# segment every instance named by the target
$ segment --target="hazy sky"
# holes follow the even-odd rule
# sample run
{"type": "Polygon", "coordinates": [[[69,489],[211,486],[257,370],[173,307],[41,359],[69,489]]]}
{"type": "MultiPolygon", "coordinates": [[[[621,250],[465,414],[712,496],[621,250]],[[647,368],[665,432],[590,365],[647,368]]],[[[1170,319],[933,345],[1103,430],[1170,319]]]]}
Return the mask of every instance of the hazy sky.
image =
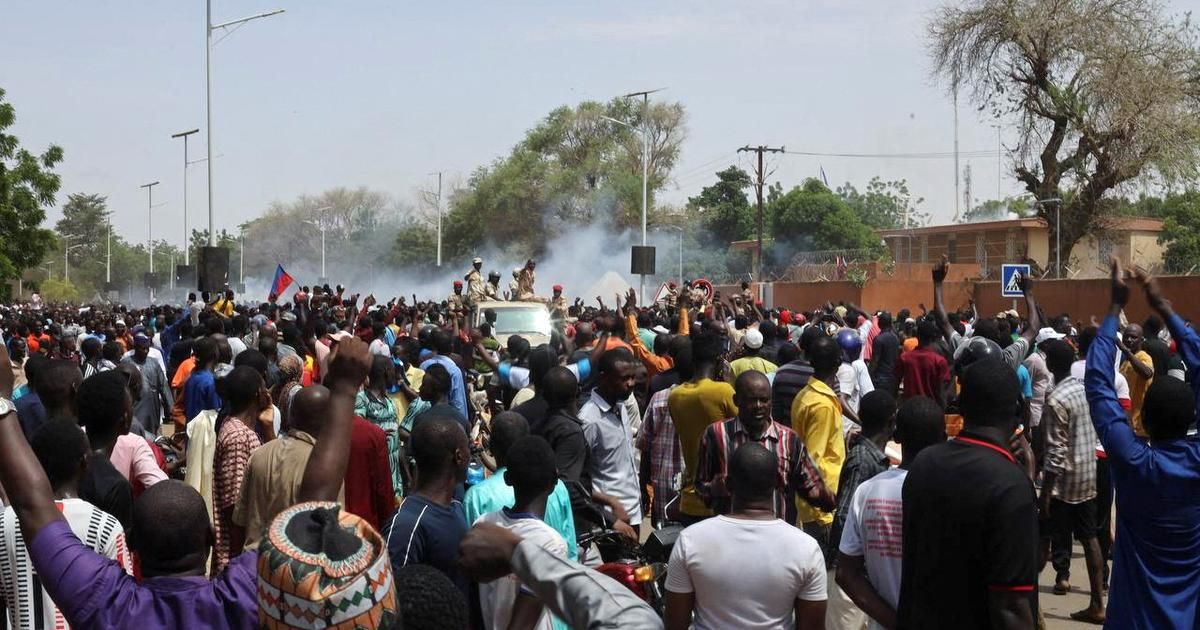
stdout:
{"type": "MultiPolygon", "coordinates": [[[[731,163],[750,164],[734,150],[746,143],[784,145],[790,150],[835,153],[949,152],[953,149],[953,109],[948,94],[932,81],[923,25],[937,3],[930,0],[813,0],[770,2],[421,2],[274,0],[214,1],[214,23],[280,7],[287,13],[248,24],[214,48],[213,131],[216,226],[230,228],[262,211],[268,203],[337,186],[369,186],[412,201],[418,188],[434,186],[433,170],[459,181],[478,166],[506,153],[540,117],[556,106],[666,86],[656,98],[678,100],[687,107],[689,132],[667,201],[680,201],[713,179],[711,173],[731,163]]],[[[51,141],[65,148],[62,193],[93,192],[108,195],[117,231],[136,241],[146,239],[146,196],[137,186],[157,179],[154,235],[177,243],[183,240],[182,144],[170,134],[199,126],[203,131],[190,139],[191,159],[204,157],[204,1],[161,0],[154,2],[8,2],[0,11],[0,83],[17,109],[16,133],[25,147],[41,151],[51,141]]],[[[948,222],[955,208],[953,160],[861,159],[789,155],[770,160],[787,188],[824,169],[831,186],[850,181],[861,188],[872,175],[905,180],[938,222],[948,222]]],[[[996,150],[996,129],[967,102],[960,104],[960,147],[962,151],[996,150]]],[[[205,165],[189,168],[189,223],[195,228],[205,222],[205,165]]],[[[997,195],[997,160],[972,158],[975,198],[988,199],[997,195]]],[[[1019,193],[1011,177],[999,181],[1001,194],[1019,193]]],[[[1194,0],[1171,5],[1180,12],[1200,5],[1194,0]]]]}

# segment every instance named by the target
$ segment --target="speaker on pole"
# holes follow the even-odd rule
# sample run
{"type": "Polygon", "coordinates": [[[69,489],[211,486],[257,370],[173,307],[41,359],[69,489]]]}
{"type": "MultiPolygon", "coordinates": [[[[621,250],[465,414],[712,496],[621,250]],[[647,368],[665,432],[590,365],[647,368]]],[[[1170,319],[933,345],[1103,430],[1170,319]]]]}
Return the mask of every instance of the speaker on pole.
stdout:
{"type": "Polygon", "coordinates": [[[655,246],[645,246],[635,245],[632,247],[631,262],[631,274],[638,275],[655,275],[655,246]]]}
{"type": "Polygon", "coordinates": [[[221,247],[206,247],[200,247],[197,289],[201,291],[217,292],[225,290],[229,277],[229,250],[221,247]]]}

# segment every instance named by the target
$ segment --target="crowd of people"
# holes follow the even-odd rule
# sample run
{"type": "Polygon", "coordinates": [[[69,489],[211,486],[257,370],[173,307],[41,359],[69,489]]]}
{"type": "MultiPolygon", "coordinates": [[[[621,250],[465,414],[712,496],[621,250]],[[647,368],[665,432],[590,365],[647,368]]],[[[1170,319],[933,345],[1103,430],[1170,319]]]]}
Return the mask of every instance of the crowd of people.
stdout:
{"type": "Polygon", "coordinates": [[[1051,565],[1053,594],[1070,592],[1072,544],[1082,545],[1090,604],[1070,617],[1115,628],[1192,628],[1200,625],[1200,446],[1192,437],[1200,388],[1200,340],[1145,273],[1113,263],[1111,311],[1085,321],[1041,312],[1030,278],[1022,278],[1025,314],[946,310],[942,293],[948,263],[933,265],[933,310],[919,313],[831,302],[812,309],[765,308],[746,286],[726,298],[697,282],[670,288],[662,302],[639,305],[635,291],[594,307],[534,292],[534,261],[516,270],[509,292],[477,260],[445,300],[363,297],[338,287],[306,287],[263,303],[239,302],[231,291],[145,308],[21,303],[0,310],[0,590],[6,627],[527,628],[1034,628],[1046,623],[1039,605],[1038,576],[1051,565]],[[672,527],[678,534],[666,565],[662,614],[632,590],[595,570],[610,552],[592,533],[608,531],[632,544],[672,527]],[[490,301],[543,301],[554,322],[550,340],[535,347],[522,335],[498,336],[490,301]],[[1156,314],[1140,324],[1124,318],[1132,284],[1141,286],[1156,314]]]}

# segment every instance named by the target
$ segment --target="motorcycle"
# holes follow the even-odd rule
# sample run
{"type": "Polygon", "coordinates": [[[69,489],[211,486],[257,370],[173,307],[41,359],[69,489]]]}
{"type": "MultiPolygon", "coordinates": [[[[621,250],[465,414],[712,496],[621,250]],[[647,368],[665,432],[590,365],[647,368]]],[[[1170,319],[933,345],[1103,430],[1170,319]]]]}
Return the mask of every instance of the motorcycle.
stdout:
{"type": "Polygon", "coordinates": [[[614,529],[596,528],[579,536],[577,540],[581,547],[594,544],[599,549],[603,563],[595,569],[623,585],[648,603],[661,618],[665,613],[665,582],[667,574],[667,564],[673,547],[683,527],[678,525],[669,525],[651,533],[645,543],[640,544],[625,537],[614,529]]]}

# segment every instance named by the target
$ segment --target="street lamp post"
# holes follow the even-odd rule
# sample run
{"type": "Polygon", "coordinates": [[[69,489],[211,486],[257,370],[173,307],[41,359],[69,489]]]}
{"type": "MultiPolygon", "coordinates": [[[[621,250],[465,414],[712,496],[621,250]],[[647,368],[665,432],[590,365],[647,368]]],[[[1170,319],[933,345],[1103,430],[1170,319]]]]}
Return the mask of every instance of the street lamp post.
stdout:
{"type": "Polygon", "coordinates": [[[85,246],[87,244],[81,243],[72,246],[68,244],[71,237],[71,235],[64,235],[64,282],[69,282],[69,251],[85,246]]]}
{"type": "MultiPolygon", "coordinates": [[[[643,101],[643,116],[641,133],[643,142],[642,153],[642,168],[643,174],[641,220],[642,242],[643,247],[647,245],[647,219],[648,197],[648,177],[650,144],[649,139],[649,118],[648,95],[661,91],[667,88],[658,88],[651,90],[633,92],[623,95],[624,98],[631,98],[641,96],[643,101]]],[[[645,289],[646,276],[641,274],[641,300],[644,305],[646,301],[645,289]]]]}
{"type": "MultiPolygon", "coordinates": [[[[601,116],[602,119],[624,126],[641,135],[642,143],[641,157],[643,177],[643,189],[641,213],[642,235],[641,243],[643,247],[647,245],[647,202],[648,180],[648,134],[645,124],[640,128],[623,121],[606,116],[601,116]]],[[[645,288],[645,274],[640,274],[640,300],[644,305],[646,301],[645,288]]]]}
{"type": "Polygon", "coordinates": [[[188,136],[199,132],[199,128],[174,134],[172,134],[171,138],[182,138],[184,151],[183,176],[183,230],[184,236],[183,243],[185,258],[185,265],[190,265],[190,236],[188,228],[188,214],[187,205],[188,201],[187,188],[188,144],[188,136]]]}
{"type": "MultiPolygon", "coordinates": [[[[315,210],[314,213],[319,215],[318,219],[315,223],[319,228],[321,235],[321,279],[327,282],[326,269],[326,222],[322,213],[333,208],[333,206],[323,206],[315,210]]],[[[244,240],[244,232],[243,237],[244,240]]]]}
{"type": "Polygon", "coordinates": [[[217,24],[212,23],[211,0],[206,0],[206,49],[205,53],[206,75],[206,115],[207,171],[208,246],[212,247],[216,245],[213,207],[212,112],[212,82],[211,53],[213,46],[212,36],[214,30],[236,26],[256,19],[263,18],[283,13],[284,9],[279,9],[217,24]]]}
{"type": "Polygon", "coordinates": [[[111,283],[111,241],[112,231],[111,216],[109,216],[107,222],[106,253],[105,268],[106,266],[106,292],[110,290],[107,285],[111,283]]]}
{"type": "MultiPolygon", "coordinates": [[[[159,181],[150,182],[139,187],[147,189],[148,195],[148,241],[149,263],[149,273],[154,274],[153,244],[152,235],[152,219],[153,215],[152,192],[153,187],[159,184],[159,181]]],[[[151,303],[154,299],[154,288],[150,286],[149,290],[151,303]]]]}

